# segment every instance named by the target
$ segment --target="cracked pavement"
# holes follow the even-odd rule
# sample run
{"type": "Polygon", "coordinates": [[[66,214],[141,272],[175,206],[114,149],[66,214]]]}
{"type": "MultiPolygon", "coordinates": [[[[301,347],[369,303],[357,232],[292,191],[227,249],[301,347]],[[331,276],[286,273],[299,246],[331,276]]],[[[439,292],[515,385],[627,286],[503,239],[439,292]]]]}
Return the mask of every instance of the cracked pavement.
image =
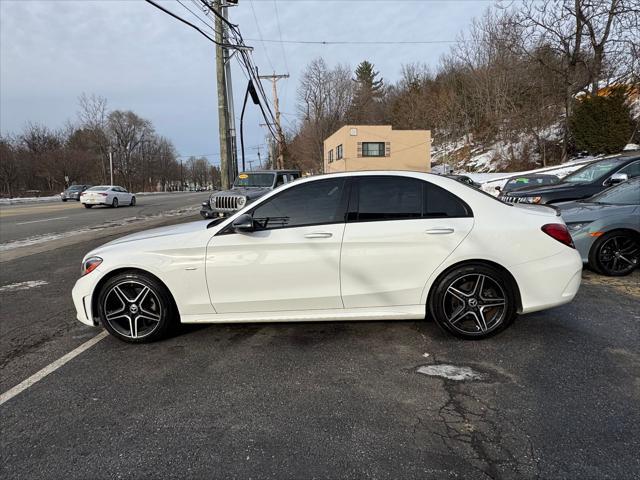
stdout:
{"type": "MultiPolygon", "coordinates": [[[[468,342],[446,335],[431,321],[368,322],[220,325],[183,327],[174,338],[150,345],[127,345],[109,337],[0,407],[0,473],[3,478],[286,478],[555,479],[628,479],[640,477],[640,297],[636,293],[640,272],[609,284],[588,272],[576,302],[556,309],[520,317],[508,330],[489,340],[468,342]],[[465,365],[482,374],[482,380],[456,381],[419,374],[418,367],[437,364],[465,365]]],[[[75,322],[70,294],[83,254],[106,237],[2,263],[0,285],[41,279],[50,283],[28,290],[0,292],[0,382],[2,393],[99,332],[75,322]]]]}

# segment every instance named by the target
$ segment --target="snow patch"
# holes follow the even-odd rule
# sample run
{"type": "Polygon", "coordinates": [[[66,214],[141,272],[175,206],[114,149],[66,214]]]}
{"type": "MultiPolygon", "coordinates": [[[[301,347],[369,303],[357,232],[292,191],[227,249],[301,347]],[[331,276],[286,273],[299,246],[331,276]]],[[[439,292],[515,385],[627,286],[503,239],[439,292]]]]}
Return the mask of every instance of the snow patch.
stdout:
{"type": "Polygon", "coordinates": [[[28,281],[15,283],[6,285],[0,287],[0,292],[11,292],[16,291],[27,290],[45,285],[47,285],[49,282],[42,280],[34,280],[28,281]]]}
{"type": "Polygon", "coordinates": [[[483,380],[485,376],[469,367],[444,364],[439,364],[437,365],[429,365],[418,368],[417,372],[429,376],[435,376],[455,381],[476,380],[483,380]]]}
{"type": "Polygon", "coordinates": [[[200,210],[200,206],[191,207],[171,210],[154,215],[130,217],[114,221],[107,222],[95,226],[64,232],[38,235],[19,240],[16,240],[0,244],[0,252],[36,245],[60,239],[96,231],[99,231],[111,228],[125,226],[137,222],[192,214],[200,210]]]}
{"type": "Polygon", "coordinates": [[[60,195],[54,195],[56,196],[33,197],[27,197],[5,198],[0,198],[0,205],[28,204],[29,203],[41,203],[46,202],[61,201],[60,195]]]}

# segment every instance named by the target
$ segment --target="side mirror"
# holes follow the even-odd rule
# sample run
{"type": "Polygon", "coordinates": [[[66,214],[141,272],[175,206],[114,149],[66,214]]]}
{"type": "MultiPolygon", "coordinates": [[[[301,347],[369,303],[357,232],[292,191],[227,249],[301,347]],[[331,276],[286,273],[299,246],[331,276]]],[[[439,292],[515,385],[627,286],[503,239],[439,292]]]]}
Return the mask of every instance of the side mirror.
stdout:
{"type": "Polygon", "coordinates": [[[625,173],[614,173],[610,178],[607,184],[614,185],[624,182],[628,180],[628,175],[625,173]]]}
{"type": "Polygon", "coordinates": [[[496,186],[495,189],[496,191],[500,191],[503,189],[499,186],[496,186]]]}
{"type": "Polygon", "coordinates": [[[237,233],[245,233],[254,231],[255,228],[253,218],[250,214],[242,214],[235,219],[231,224],[232,229],[237,233]]]}

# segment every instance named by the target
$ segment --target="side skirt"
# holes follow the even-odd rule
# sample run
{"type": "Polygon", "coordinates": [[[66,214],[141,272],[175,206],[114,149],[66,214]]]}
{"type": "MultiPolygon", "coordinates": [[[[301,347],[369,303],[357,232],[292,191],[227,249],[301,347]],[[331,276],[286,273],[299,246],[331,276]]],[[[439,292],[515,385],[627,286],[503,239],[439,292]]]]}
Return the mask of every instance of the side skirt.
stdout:
{"type": "Polygon", "coordinates": [[[181,323],[244,323],[267,322],[302,322],[307,321],[311,322],[324,321],[362,321],[385,320],[412,320],[425,318],[425,305],[411,305],[386,307],[318,310],[259,312],[214,314],[181,315],[181,323]]]}

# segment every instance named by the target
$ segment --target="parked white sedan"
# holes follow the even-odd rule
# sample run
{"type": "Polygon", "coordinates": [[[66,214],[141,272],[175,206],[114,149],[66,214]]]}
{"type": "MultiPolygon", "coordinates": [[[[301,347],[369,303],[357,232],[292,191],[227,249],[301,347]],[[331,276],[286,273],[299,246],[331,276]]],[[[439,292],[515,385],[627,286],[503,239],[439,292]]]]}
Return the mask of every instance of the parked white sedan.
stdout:
{"type": "Polygon", "coordinates": [[[104,185],[100,186],[95,186],[88,189],[81,194],[80,199],[81,204],[83,204],[85,208],[91,208],[95,205],[104,205],[116,208],[123,205],[135,206],[136,202],[135,196],[122,187],[113,185],[104,185]]]}
{"type": "Polygon", "coordinates": [[[150,341],[167,334],[172,323],[255,322],[422,319],[429,315],[448,331],[463,338],[484,338],[509,326],[518,312],[527,313],[567,303],[575,297],[581,281],[582,262],[562,219],[551,206],[509,205],[455,180],[429,174],[409,172],[359,172],[313,177],[282,186],[229,218],[197,222],[151,230],[118,239],[92,251],[83,259],[83,274],[72,291],[79,321],[91,325],[102,324],[112,335],[130,342],[150,341]]]}

